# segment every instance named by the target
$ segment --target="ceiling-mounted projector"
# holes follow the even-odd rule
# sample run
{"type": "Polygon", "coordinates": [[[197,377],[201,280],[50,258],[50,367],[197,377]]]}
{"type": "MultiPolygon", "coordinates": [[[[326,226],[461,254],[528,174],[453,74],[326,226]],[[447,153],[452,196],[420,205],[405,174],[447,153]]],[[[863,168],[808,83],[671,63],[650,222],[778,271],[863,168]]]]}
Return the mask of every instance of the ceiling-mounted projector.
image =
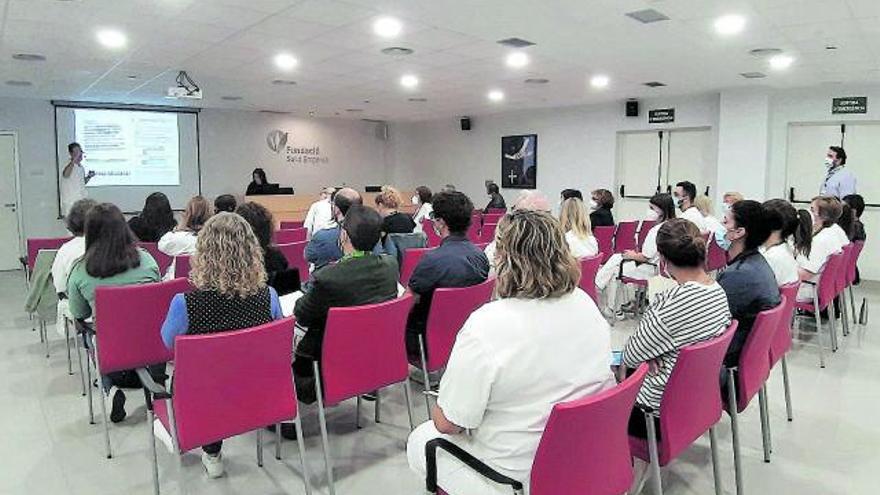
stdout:
{"type": "Polygon", "coordinates": [[[176,77],[177,86],[173,86],[168,88],[166,95],[167,98],[180,99],[190,99],[201,100],[203,97],[201,89],[189,76],[185,71],[180,71],[176,77]]]}

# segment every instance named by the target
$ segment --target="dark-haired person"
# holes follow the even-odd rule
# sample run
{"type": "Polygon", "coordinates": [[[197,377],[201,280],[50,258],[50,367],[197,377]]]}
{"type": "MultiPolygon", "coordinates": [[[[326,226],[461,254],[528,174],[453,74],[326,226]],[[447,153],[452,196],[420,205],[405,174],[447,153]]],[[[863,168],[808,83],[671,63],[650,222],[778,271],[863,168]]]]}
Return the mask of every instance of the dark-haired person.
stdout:
{"type": "Polygon", "coordinates": [[[724,364],[728,366],[736,366],[743,346],[751,330],[758,313],[776,306],[781,302],[778,287],[773,271],[759,250],[770,235],[770,227],[766,221],[762,204],[752,200],[742,200],[733,204],[730,210],[726,212],[723,223],[726,229],[725,235],[730,244],[728,265],[717,277],[718,283],[724,288],[732,315],[740,323],[725,356],[724,364]]]}
{"type": "MultiPolygon", "coordinates": [[[[294,372],[298,398],[306,404],[316,401],[315,379],[313,369],[313,361],[320,360],[325,326],[330,308],[356,306],[383,302],[397,297],[398,265],[395,257],[371,254],[379,240],[382,228],[382,218],[375,210],[360,205],[350,206],[346,213],[339,234],[339,238],[344,256],[336,263],[314,271],[310,289],[296,301],[294,312],[298,326],[306,329],[305,335],[295,349],[294,372]]],[[[365,334],[363,339],[370,339],[369,334],[365,334]]]]}
{"type": "Polygon", "coordinates": [[[224,212],[234,212],[237,206],[237,200],[233,195],[229,194],[223,194],[216,197],[214,203],[214,209],[215,213],[224,212]]]}
{"type": "Polygon", "coordinates": [[[85,186],[95,175],[95,171],[90,171],[86,173],[82,163],[84,156],[83,151],[79,143],[73,142],[68,145],[69,161],[62,170],[60,180],[61,212],[66,213],[70,210],[75,202],[80,199],[85,198],[87,194],[85,186]]]}
{"type": "Polygon", "coordinates": [[[85,253],[85,220],[89,210],[98,203],[88,197],[75,202],[66,216],[66,228],[74,237],[61,245],[56,254],[51,269],[55,290],[58,295],[57,314],[56,324],[60,335],[65,335],[64,328],[64,316],[68,315],[66,294],[68,277],[73,266],[85,253]]]}
{"type": "Polygon", "coordinates": [[[854,217],[854,223],[852,241],[866,241],[866,234],[864,225],[860,219],[865,209],[865,203],[863,197],[858,194],[852,194],[844,197],[842,200],[852,208],[854,217]]]}
{"type": "Polygon", "coordinates": [[[332,207],[334,222],[333,226],[313,233],[305,250],[305,257],[308,262],[313,265],[315,271],[330,263],[337,261],[344,255],[339,240],[339,236],[343,220],[350,207],[362,204],[362,196],[352,188],[342,188],[335,193],[332,198],[332,207]]]}
{"type": "Polygon", "coordinates": [[[770,230],[770,235],[759,250],[765,258],[773,271],[778,286],[780,286],[800,281],[796,253],[809,252],[812,234],[812,226],[809,220],[805,221],[799,216],[796,209],[787,201],[783,199],[772,199],[763,203],[765,219],[770,230]]]}
{"type": "Polygon", "coordinates": [[[272,214],[263,206],[254,202],[247,202],[240,205],[236,208],[235,213],[243,217],[252,229],[258,241],[263,254],[263,261],[265,271],[269,281],[273,280],[276,274],[288,269],[289,264],[285,256],[276,248],[272,244],[272,240],[274,228],[274,220],[272,214]]]}
{"type": "Polygon", "coordinates": [[[614,204],[614,197],[611,192],[606,189],[598,189],[591,192],[591,199],[589,203],[591,224],[593,229],[600,226],[614,226],[615,224],[611,210],[614,204]]]}
{"type": "Polygon", "coordinates": [[[415,194],[411,199],[412,203],[418,207],[417,212],[412,216],[415,223],[414,233],[423,233],[423,228],[422,224],[423,220],[430,219],[429,215],[433,210],[432,202],[433,196],[431,189],[425,186],[420,186],[415,189],[415,194]]]}
{"type": "Polygon", "coordinates": [[[695,200],[697,195],[696,186],[692,183],[688,181],[677,182],[674,192],[674,198],[677,206],[681,212],[678,216],[694,223],[702,233],[707,232],[706,222],[703,215],[695,205],[695,200]]]}
{"type": "Polygon", "coordinates": [[[249,184],[246,191],[246,195],[258,195],[265,194],[268,184],[268,182],[265,171],[261,168],[255,168],[252,172],[252,180],[249,184]]]}
{"type": "MultiPolygon", "coordinates": [[[[637,404],[659,411],[665,387],[674,368],[682,348],[715,337],[724,331],[731,321],[731,315],[724,289],[705,272],[706,245],[701,233],[693,223],[682,218],[675,218],[664,223],[657,233],[657,249],[669,275],[678,285],[656,296],[641,319],[637,328],[624,347],[622,363],[629,368],[636,368],[640,363],[653,361],[656,365],[648,375],[637,397],[637,404]]],[[[640,408],[634,406],[629,423],[629,435],[647,439],[645,416],[640,408]]],[[[639,493],[646,479],[647,463],[634,457],[636,474],[630,493],[639,493]]]]}
{"type": "Polygon", "coordinates": [[[857,181],[855,175],[845,167],[847,160],[847,155],[843,147],[836,146],[829,146],[824,162],[826,170],[826,175],[819,192],[821,196],[831,196],[839,199],[857,193],[857,181]]]}
{"type": "MultiPolygon", "coordinates": [[[[120,210],[114,204],[102,203],[91,208],[86,215],[85,228],[85,254],[73,267],[67,281],[68,310],[72,318],[82,320],[95,316],[95,292],[98,286],[114,286],[156,282],[161,279],[158,266],[150,254],[136,246],[136,240],[120,210]]],[[[117,387],[129,384],[129,371],[111,373],[101,377],[102,386],[112,422],[117,423],[125,419],[125,394],[117,387]]],[[[164,364],[149,370],[158,381],[164,381],[164,364]]]]}
{"type": "MultiPolygon", "coordinates": [[[[802,254],[797,257],[799,268],[800,280],[805,281],[817,282],[830,256],[840,252],[844,246],[850,242],[844,231],[837,223],[842,213],[842,204],[836,197],[828,196],[817,196],[811,201],[810,209],[813,231],[809,254],[802,254]]],[[[802,283],[797,296],[798,301],[812,301],[814,286],[810,284],[802,283]]]]}
{"type": "Polygon", "coordinates": [[[416,297],[407,325],[407,349],[411,359],[417,360],[420,355],[418,336],[425,333],[428,315],[434,291],[439,288],[458,287],[468,287],[485,281],[489,272],[489,263],[485,254],[468,240],[466,234],[471,222],[473,207],[471,200],[462,192],[442,192],[433,197],[433,211],[432,218],[434,227],[442,239],[440,246],[424,254],[412,273],[409,282],[409,287],[416,297]]]}
{"type": "Polygon", "coordinates": [[[844,232],[848,240],[852,243],[855,233],[855,219],[852,208],[845,202],[841,202],[841,214],[837,222],[837,224],[844,232]]]}
{"type": "Polygon", "coordinates": [[[500,194],[498,185],[493,182],[486,185],[486,193],[490,198],[489,202],[483,211],[484,214],[489,212],[489,210],[496,209],[501,209],[506,210],[506,202],[502,195],[500,194]]]}
{"type": "Polygon", "coordinates": [[[129,219],[128,224],[131,229],[140,242],[157,242],[167,233],[173,230],[177,224],[169,201],[166,195],[160,192],[154,192],[147,197],[142,210],[140,214],[129,219]]]}

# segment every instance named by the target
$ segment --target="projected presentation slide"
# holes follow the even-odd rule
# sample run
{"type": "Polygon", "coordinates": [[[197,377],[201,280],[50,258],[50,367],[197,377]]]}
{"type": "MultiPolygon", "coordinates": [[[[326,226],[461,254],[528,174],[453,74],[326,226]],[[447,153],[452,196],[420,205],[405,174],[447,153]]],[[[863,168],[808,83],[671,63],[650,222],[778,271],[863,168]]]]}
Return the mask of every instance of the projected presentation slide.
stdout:
{"type": "Polygon", "coordinates": [[[81,144],[84,154],[83,164],[85,169],[95,172],[95,176],[86,187],[119,186],[175,186],[180,184],[179,143],[178,117],[176,113],[160,112],[113,110],[76,109],[74,113],[75,127],[75,140],[81,144]]]}

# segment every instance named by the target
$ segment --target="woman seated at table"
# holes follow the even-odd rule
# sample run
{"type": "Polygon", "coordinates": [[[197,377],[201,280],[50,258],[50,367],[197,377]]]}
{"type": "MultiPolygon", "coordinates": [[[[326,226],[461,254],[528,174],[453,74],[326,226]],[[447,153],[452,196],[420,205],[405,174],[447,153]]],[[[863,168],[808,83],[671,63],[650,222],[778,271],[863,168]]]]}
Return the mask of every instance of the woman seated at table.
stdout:
{"type": "MultiPolygon", "coordinates": [[[[559,223],[547,212],[517,210],[501,219],[496,234],[497,299],[472,313],[459,334],[440,385],[439,397],[430,421],[421,425],[410,435],[407,451],[410,467],[423,478],[426,471],[425,444],[438,436],[454,443],[501,473],[528,485],[531,466],[552,407],[557,403],[579,399],[615,386],[615,381],[609,366],[611,348],[609,326],[588,295],[578,288],[580,266],[571,254],[559,223]],[[471,436],[463,434],[465,429],[471,430],[471,436]]],[[[439,486],[450,495],[474,495],[510,493],[441,451],[437,456],[437,478],[439,486]]]]}
{"type": "MultiPolygon", "coordinates": [[[[266,285],[266,273],[263,267],[263,254],[259,242],[250,225],[240,215],[223,212],[207,221],[198,237],[196,253],[192,256],[190,278],[195,289],[190,292],[174,295],[161,331],[163,341],[169,349],[173,349],[176,336],[187,334],[207,334],[255,327],[283,317],[276,291],[266,285]]],[[[203,446],[202,462],[209,477],[214,478],[221,477],[224,471],[221,454],[222,441],[203,446]]]]}

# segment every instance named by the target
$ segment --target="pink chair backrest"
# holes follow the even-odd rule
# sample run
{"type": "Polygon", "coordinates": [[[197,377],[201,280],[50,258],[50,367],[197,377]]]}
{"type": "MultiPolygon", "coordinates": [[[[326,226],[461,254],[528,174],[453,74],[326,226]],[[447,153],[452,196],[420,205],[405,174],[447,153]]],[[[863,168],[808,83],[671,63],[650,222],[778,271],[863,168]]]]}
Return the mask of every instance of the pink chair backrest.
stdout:
{"type": "Polygon", "coordinates": [[[495,215],[502,216],[507,213],[507,208],[489,208],[485,214],[483,215],[495,215]]]}
{"type": "Polygon", "coordinates": [[[506,213],[487,213],[482,216],[482,221],[483,225],[488,224],[497,224],[500,220],[506,213]]]}
{"type": "Polygon", "coordinates": [[[603,264],[614,251],[613,246],[613,242],[615,227],[611,226],[599,226],[594,228],[593,233],[597,240],[599,248],[599,252],[603,254],[603,264]]]}
{"type": "Polygon", "coordinates": [[[403,381],[407,378],[409,366],[405,346],[405,329],[408,315],[413,304],[413,296],[408,293],[402,297],[381,303],[361,306],[330,309],[325,328],[320,364],[325,401],[327,405],[334,405],[346,399],[403,381]]]}
{"type": "Polygon", "coordinates": [[[837,272],[838,273],[836,290],[838,294],[842,293],[848,285],[848,276],[849,270],[855,251],[855,245],[851,242],[842,248],[842,258],[840,268],[837,272]]]}
{"type": "Polygon", "coordinates": [[[632,482],[633,474],[627,431],[628,420],[637,395],[647,373],[647,365],[643,364],[629,377],[614,388],[576,400],[555,405],[545,427],[532,465],[530,495],[619,495],[625,492],[632,482]]]}
{"type": "Polygon", "coordinates": [[[489,243],[494,240],[497,224],[495,223],[488,223],[483,225],[480,232],[479,241],[481,243],[489,243]]]}
{"type": "Polygon", "coordinates": [[[424,254],[435,248],[409,248],[404,251],[403,259],[400,274],[400,284],[405,287],[407,286],[410,278],[415,268],[424,254]]]}
{"type": "Polygon", "coordinates": [[[96,288],[95,301],[95,313],[98,359],[102,374],[168,362],[174,356],[163,343],[160,330],[174,295],[188,291],[192,288],[185,278],[177,278],[164,282],[119,286],[105,286],[96,288]]]}
{"type": "Polygon", "coordinates": [[[737,407],[739,412],[744,411],[753,397],[763,386],[770,374],[770,363],[768,358],[772,341],[779,327],[779,321],[789,304],[783,295],[780,304],[773,308],[758,313],[752,328],[743,346],[740,356],[737,377],[737,407]]]}
{"type": "Polygon", "coordinates": [[[846,276],[847,286],[848,286],[854,283],[856,278],[856,272],[858,260],[864,246],[864,241],[856,241],[852,243],[853,247],[853,251],[847,267],[847,278],[846,276]]]}
{"type": "Polygon", "coordinates": [[[838,287],[840,282],[839,277],[839,273],[845,262],[844,252],[833,254],[829,257],[821,271],[817,287],[820,310],[827,307],[839,293],[838,287]]]}
{"type": "Polygon", "coordinates": [[[173,258],[170,256],[162,252],[158,248],[158,244],[153,242],[137,242],[137,245],[148,252],[156,262],[159,268],[160,273],[164,274],[171,264],[173,258]]]}
{"type": "Polygon", "coordinates": [[[614,238],[614,253],[622,253],[628,250],[634,250],[636,247],[636,232],[638,225],[638,221],[626,221],[618,223],[614,238]]]}
{"type": "Polygon", "coordinates": [[[429,371],[435,371],[445,366],[447,362],[458,333],[471,314],[480,307],[491,300],[495,284],[495,279],[491,278],[481,283],[470,287],[436,289],[433,294],[426,327],[426,334],[428,354],[427,366],[429,371]]]}
{"type": "Polygon", "coordinates": [[[309,276],[309,265],[305,258],[305,250],[308,242],[303,241],[299,242],[277,244],[275,247],[283,254],[287,261],[290,268],[295,268],[299,270],[300,280],[303,282],[308,280],[309,276]]]}
{"type": "Polygon", "coordinates": [[[298,414],[291,367],[294,318],[286,318],[257,327],[235,331],[178,337],[175,342],[175,370],[173,382],[173,402],[178,441],[182,452],[188,450],[286,420],[291,420],[298,414]]]}
{"type": "Polygon", "coordinates": [[[73,237],[67,236],[69,237],[49,238],[29,238],[26,240],[27,256],[27,260],[28,272],[33,270],[37,255],[40,250],[56,250],[73,237]]]}
{"type": "Polygon", "coordinates": [[[648,233],[653,226],[656,225],[656,221],[652,220],[642,220],[639,229],[637,237],[637,248],[640,252],[648,233]]]}
{"type": "Polygon", "coordinates": [[[439,235],[435,232],[432,221],[428,219],[424,219],[422,222],[423,231],[426,235],[427,239],[427,247],[431,248],[439,246],[442,240],[439,235]]]}
{"type": "Polygon", "coordinates": [[[727,252],[718,245],[715,238],[715,233],[710,233],[707,243],[706,270],[709,271],[719,270],[727,266],[728,260],[727,252]]]}
{"type": "Polygon", "coordinates": [[[677,361],[664,390],[661,406],[660,418],[662,435],[659,444],[660,464],[664,465],[675,458],[711,427],[720,420],[722,405],[718,382],[718,372],[721,368],[723,359],[739,323],[734,319],[722,334],[710,340],[693,344],[681,349],[677,361]]]}
{"type": "Polygon", "coordinates": [[[306,241],[307,237],[307,230],[303,228],[298,229],[284,230],[277,230],[274,234],[275,244],[287,244],[306,241]]]}
{"type": "Polygon", "coordinates": [[[580,258],[581,272],[581,277],[579,283],[579,287],[587,293],[594,301],[598,306],[599,300],[595,281],[596,275],[603,259],[603,254],[599,252],[596,256],[580,258]]]}
{"type": "Polygon", "coordinates": [[[304,221],[281,221],[279,226],[279,230],[291,230],[300,229],[304,227],[304,221]]]}
{"type": "Polygon", "coordinates": [[[466,234],[467,238],[472,242],[480,242],[480,231],[481,227],[480,223],[476,222],[471,222],[466,234]]]}
{"type": "Polygon", "coordinates": [[[792,337],[791,330],[795,307],[796,299],[799,287],[799,282],[794,282],[779,287],[780,295],[786,297],[784,299],[786,306],[783,310],[779,320],[779,327],[774,336],[771,342],[770,353],[770,367],[772,368],[792,346],[792,337]]]}
{"type": "Polygon", "coordinates": [[[190,255],[181,255],[174,257],[174,278],[188,278],[191,268],[190,255]]]}

